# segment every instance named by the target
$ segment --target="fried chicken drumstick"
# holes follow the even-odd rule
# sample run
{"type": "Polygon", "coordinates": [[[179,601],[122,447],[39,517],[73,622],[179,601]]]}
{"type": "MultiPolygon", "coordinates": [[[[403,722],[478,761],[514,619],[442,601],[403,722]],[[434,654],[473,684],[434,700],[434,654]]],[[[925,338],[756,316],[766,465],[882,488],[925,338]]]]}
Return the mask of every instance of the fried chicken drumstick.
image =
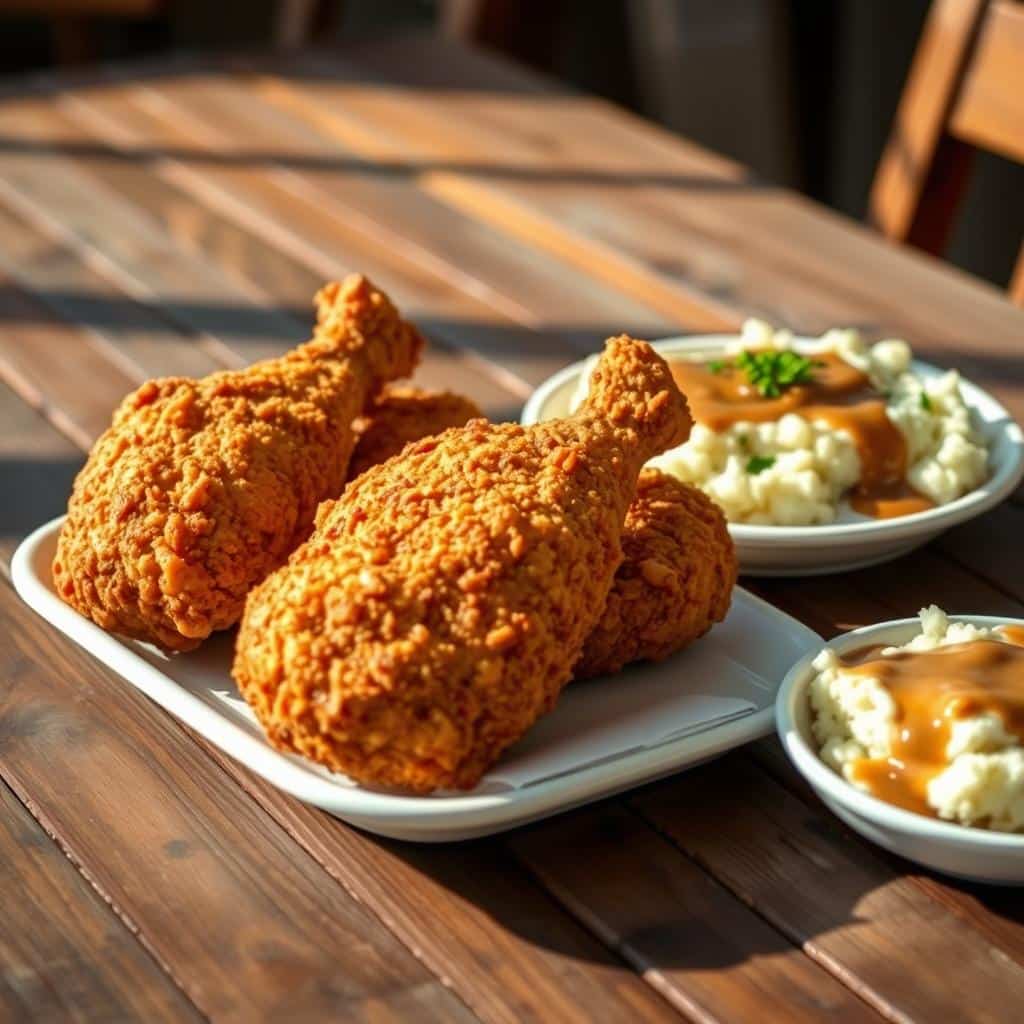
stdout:
{"type": "Polygon", "coordinates": [[[351,424],[381,383],[411,373],[423,342],[418,330],[402,320],[388,298],[359,275],[325,286],[317,296],[318,320],[312,340],[280,358],[199,379],[168,378],[149,381],[124,400],[75,481],[53,568],[56,587],[63,599],[105,629],[175,650],[190,650],[213,631],[231,626],[240,617],[248,591],[281,563],[310,532],[318,502],[341,491],[354,441],[351,424]]]}
{"type": "Polygon", "coordinates": [[[249,595],[238,638],[233,675],[273,744],[305,755],[358,781],[426,793],[440,787],[472,788],[503,750],[554,704],[602,610],[621,558],[620,530],[644,461],[686,439],[692,420],[666,364],[647,344],[623,337],[610,340],[592,378],[589,398],[574,417],[527,427],[476,420],[405,448],[402,453],[355,479],[336,502],[322,505],[312,537],[249,595]]]}
{"type": "Polygon", "coordinates": [[[588,636],[573,675],[577,679],[617,672],[628,663],[641,660],[659,661],[687,646],[726,617],[739,566],[723,512],[703,491],[652,468],[641,472],[635,496],[626,516],[622,534],[624,559],[617,573],[600,621],[588,636]]]}
{"type": "Polygon", "coordinates": [[[354,479],[371,467],[399,453],[407,443],[438,434],[450,427],[463,426],[470,420],[484,415],[471,399],[449,392],[432,392],[409,386],[391,386],[384,389],[355,424],[357,440],[348,469],[348,480],[354,479]]]}
{"type": "MultiPolygon", "coordinates": [[[[621,538],[624,559],[618,570],[600,621],[588,636],[573,674],[576,679],[614,673],[633,661],[659,661],[691,644],[727,615],[738,572],[737,558],[723,512],[698,488],[654,469],[644,469],[639,476],[636,495],[627,513],[621,538]]],[[[458,395],[394,386],[383,390],[359,425],[360,437],[349,468],[350,479],[400,451],[406,443],[441,433],[446,427],[462,425],[481,414],[473,402],[458,395]]]]}

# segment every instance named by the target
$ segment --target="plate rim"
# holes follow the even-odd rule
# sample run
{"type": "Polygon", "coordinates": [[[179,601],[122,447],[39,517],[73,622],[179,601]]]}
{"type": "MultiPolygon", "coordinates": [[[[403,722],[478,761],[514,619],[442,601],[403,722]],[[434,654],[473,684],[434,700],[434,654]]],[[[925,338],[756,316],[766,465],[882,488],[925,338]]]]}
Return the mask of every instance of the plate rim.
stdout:
{"type": "MultiPolygon", "coordinates": [[[[999,400],[961,374],[961,382],[969,406],[976,405],[975,397],[991,405],[1008,446],[1008,454],[983,484],[946,505],[896,518],[858,522],[792,526],[760,524],[729,523],[728,528],[735,541],[749,547],[800,548],[811,539],[846,543],[896,541],[921,535],[923,541],[953,526],[971,519],[1000,504],[1024,480],[1024,431],[999,400]]],[[[524,405],[520,418],[521,424],[532,425],[538,421],[541,409],[552,393],[579,374],[589,357],[585,357],[557,371],[535,389],[524,405]]],[[[669,336],[653,340],[649,343],[659,352],[716,350],[740,338],[739,334],[718,333],[710,334],[669,336]]],[[[915,358],[910,365],[927,376],[941,375],[949,371],[915,358]]],[[[800,346],[820,343],[820,338],[796,334],[793,340],[800,346]]]]}
{"type": "MultiPolygon", "coordinates": [[[[12,582],[21,599],[50,624],[160,706],[277,788],[370,830],[400,838],[439,841],[498,831],[642,784],[774,732],[775,698],[771,694],[765,707],[753,713],[678,740],[583,769],[571,775],[504,792],[436,797],[383,793],[354,786],[341,786],[271,747],[264,737],[254,734],[154,666],[120,637],[106,632],[61,600],[34,568],[42,548],[54,538],[65,518],[60,516],[36,528],[18,546],[11,560],[12,582]],[[619,767],[616,778],[609,777],[611,767],[619,767]],[[697,745],[699,752],[686,754],[697,745]]],[[[790,638],[802,634],[809,646],[825,642],[813,629],[759,596],[737,586],[736,592],[781,622],[790,638]]]]}

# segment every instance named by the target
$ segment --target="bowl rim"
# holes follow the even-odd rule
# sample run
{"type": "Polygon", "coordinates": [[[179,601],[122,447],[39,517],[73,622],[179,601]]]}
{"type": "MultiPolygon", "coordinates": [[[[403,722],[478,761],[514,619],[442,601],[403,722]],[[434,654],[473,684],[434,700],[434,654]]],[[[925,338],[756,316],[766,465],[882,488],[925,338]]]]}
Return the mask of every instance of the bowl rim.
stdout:
{"type": "MultiPolygon", "coordinates": [[[[961,375],[961,384],[968,407],[975,407],[980,401],[990,406],[996,418],[993,423],[995,434],[989,448],[993,471],[989,478],[976,488],[947,504],[896,518],[800,526],[729,523],[729,530],[736,541],[755,546],[767,543],[780,547],[800,547],[812,539],[819,541],[854,542],[858,540],[890,540],[935,534],[974,517],[995,506],[1016,489],[1024,477],[1024,432],[1008,410],[992,395],[961,375]],[[1005,440],[1000,461],[994,462],[999,432],[1005,440]]],[[[562,368],[537,387],[524,405],[520,421],[526,425],[536,423],[544,406],[552,394],[580,373],[586,362],[586,357],[562,368]]],[[[703,334],[665,337],[650,342],[657,351],[667,353],[714,350],[740,338],[739,334],[703,334]]],[[[912,367],[926,376],[935,376],[948,371],[914,358],[912,367]]],[[[798,335],[793,337],[798,345],[813,345],[821,339],[798,335]]]]}
{"type": "MultiPolygon", "coordinates": [[[[828,797],[864,819],[891,830],[958,846],[976,846],[1024,854],[1024,833],[1010,833],[957,824],[897,807],[854,786],[822,761],[818,753],[801,735],[794,713],[797,701],[803,699],[813,673],[812,663],[820,651],[805,655],[790,669],[780,686],[775,703],[777,732],[787,755],[798,771],[820,796],[828,797]]],[[[905,632],[903,639],[892,642],[904,642],[921,630],[919,616],[876,623],[838,635],[823,645],[840,653],[861,646],[872,637],[887,631],[905,632]]],[[[980,626],[1024,625],[1024,619],[1005,616],[950,614],[949,621],[968,623],[980,626]]]]}

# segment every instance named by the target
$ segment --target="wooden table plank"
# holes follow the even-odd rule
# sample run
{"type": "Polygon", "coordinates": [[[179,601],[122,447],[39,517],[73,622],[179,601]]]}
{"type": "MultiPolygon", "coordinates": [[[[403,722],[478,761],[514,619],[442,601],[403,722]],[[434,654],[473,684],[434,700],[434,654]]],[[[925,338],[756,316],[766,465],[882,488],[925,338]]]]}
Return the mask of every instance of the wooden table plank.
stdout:
{"type": "Polygon", "coordinates": [[[53,105],[40,98],[15,103],[0,103],[0,132],[37,143],[40,149],[17,152],[0,148],[0,198],[16,208],[27,205],[31,211],[58,210],[65,229],[97,250],[109,265],[118,268],[123,282],[131,282],[134,294],[151,300],[158,295],[163,312],[187,330],[208,333],[209,322],[196,313],[199,301],[215,309],[225,304],[251,314],[243,320],[239,315],[235,322],[258,326],[258,330],[241,333],[231,343],[250,362],[307,338],[306,326],[279,311],[258,292],[212,264],[183,252],[151,219],[121,200],[118,194],[60,156],[60,142],[65,135],[73,141],[77,133],[76,125],[53,109],[53,105]],[[185,296],[193,302],[174,301],[185,296]]]}
{"type": "Polygon", "coordinates": [[[831,820],[811,813],[803,803],[738,756],[708,768],[698,768],[642,792],[630,801],[646,818],[804,948],[883,1013],[907,1019],[942,1020],[954,1004],[961,1019],[996,1022],[1008,1020],[1024,1000],[1024,967],[1007,957],[987,939],[915,886],[905,884],[863,844],[850,844],[848,833],[831,820]],[[928,964],[941,965],[941,974],[927,985],[907,984],[928,964]],[[969,1006],[959,1001],[965,992],[971,992],[969,1006]]]}
{"type": "Polygon", "coordinates": [[[764,1017],[789,1021],[878,1020],[878,1015],[753,912],[620,805],[604,803],[510,835],[509,843],[544,879],[554,893],[611,946],[616,949],[667,998],[698,1020],[748,1020],[764,1017]]]}
{"type": "Polygon", "coordinates": [[[0,235],[5,240],[0,252],[0,266],[5,274],[55,316],[88,331],[96,339],[106,343],[113,358],[131,374],[200,376],[218,365],[237,365],[237,358],[213,338],[182,332],[161,314],[156,303],[132,295],[133,284],[83,246],[59,224],[52,211],[43,210],[43,222],[27,220],[0,200],[0,235]],[[114,282],[120,278],[130,291],[121,290],[114,282]]]}
{"type": "Polygon", "coordinates": [[[0,320],[4,325],[0,335],[0,377],[29,404],[41,410],[60,430],[80,447],[88,448],[96,436],[109,424],[113,405],[94,401],[90,391],[82,388],[82,381],[101,381],[109,393],[124,395],[139,383],[125,368],[112,360],[109,352],[94,336],[62,322],[38,302],[15,287],[14,282],[0,274],[0,320]],[[75,374],[67,374],[69,363],[75,366],[75,374]]]}
{"type": "Polygon", "coordinates": [[[141,947],[135,937],[96,894],[6,786],[0,783],[0,869],[5,901],[0,920],[0,1016],[7,1020],[45,1019],[84,1022],[103,1020],[200,1021],[204,1019],[141,947]]]}
{"type": "Polygon", "coordinates": [[[205,756],[175,721],[44,624],[19,601],[6,583],[0,583],[0,641],[17,684],[0,695],[0,774],[126,920],[204,1014],[220,1021],[287,1014],[294,1020],[344,1014],[349,1020],[413,1014],[432,1021],[470,1020],[473,1016],[374,918],[356,903],[205,756]]]}
{"type": "MultiPolygon", "coordinates": [[[[604,226],[616,224],[609,249],[617,260],[624,253],[667,285],[657,268],[665,254],[644,254],[653,218],[662,215],[669,227],[679,228],[683,214],[697,234],[689,252],[704,253],[699,237],[728,254],[732,283],[703,298],[704,305],[734,319],[751,311],[813,331],[847,318],[878,333],[903,333],[924,353],[962,367],[1005,399],[1020,403],[1020,395],[1006,381],[1022,381],[1015,354],[1024,330],[1024,313],[1012,307],[998,291],[923,256],[900,250],[855,224],[787,192],[744,181],[740,169],[594,101],[573,95],[508,94],[508,82],[492,89],[478,62],[453,54],[445,73],[446,88],[429,89],[434,74],[423,57],[427,43],[405,41],[345,52],[343,59],[306,58],[284,86],[272,79],[264,91],[272,98],[306,112],[375,156],[451,163],[464,169],[444,172],[449,198],[462,187],[488,200],[505,230],[514,230],[530,209],[584,259],[602,250],[604,226]],[[743,287],[748,268],[758,281],[774,268],[781,308],[764,305],[772,289],[760,286],[758,302],[747,302],[743,287]],[[504,176],[486,166],[489,151],[515,164],[504,176]],[[610,177],[600,188],[573,180],[573,171],[610,177]],[[412,105],[400,86],[423,86],[412,105]],[[648,210],[641,222],[629,220],[638,202],[648,210]],[[841,297],[836,308],[821,305],[829,295],[841,297]],[[570,206],[548,205],[560,193],[570,206]],[[991,350],[981,356],[979,341],[991,350]]],[[[698,306],[701,295],[685,281],[672,284],[698,306]]],[[[473,198],[474,213],[484,215],[485,205],[473,198]]]]}
{"type": "Polygon", "coordinates": [[[9,498],[0,502],[0,572],[5,571],[5,566],[18,542],[33,529],[64,511],[73,479],[84,460],[82,452],[5,384],[0,383],[0,492],[9,498]]]}
{"type": "Polygon", "coordinates": [[[1024,554],[1020,542],[1024,534],[1024,506],[1014,501],[1007,501],[982,517],[963,524],[941,538],[938,545],[942,551],[968,570],[981,576],[1020,602],[1024,602],[1024,554]]]}
{"type": "MultiPolygon", "coordinates": [[[[574,356],[575,350],[557,333],[541,331],[534,337],[538,319],[520,304],[510,302],[464,273],[458,274],[416,240],[405,238],[400,227],[387,229],[368,215],[359,177],[337,172],[332,193],[257,159],[233,158],[220,120],[209,125],[188,110],[171,117],[166,100],[157,106],[161,117],[139,104],[133,91],[98,90],[76,96],[74,106],[77,122],[89,124],[108,144],[129,153],[148,148],[180,154],[176,158],[157,160],[151,170],[190,194],[211,211],[260,238],[262,242],[312,269],[319,277],[335,277],[340,269],[364,269],[379,280],[411,316],[417,316],[426,332],[479,356],[488,356],[489,369],[506,382],[520,375],[519,392],[525,397],[533,385],[574,356]],[[514,341],[502,324],[513,327],[524,322],[535,331],[514,330],[514,341]]],[[[433,224],[437,238],[459,233],[459,218],[450,216],[433,224]]],[[[464,257],[469,265],[486,261],[489,253],[469,250],[464,257]]],[[[142,193],[149,201],[158,190],[149,179],[142,193]]],[[[327,175],[316,176],[321,185],[327,175]]]]}
{"type": "MultiPolygon", "coordinates": [[[[377,278],[410,316],[422,310],[424,294],[430,295],[432,282],[408,281],[408,276],[382,248],[368,254],[333,237],[334,256],[299,247],[306,263],[266,245],[266,241],[209,211],[201,201],[159,181],[145,164],[128,164],[95,156],[67,160],[81,176],[116,194],[126,216],[153,218],[172,238],[208,258],[210,265],[225,264],[243,284],[263,297],[263,304],[278,310],[278,319],[265,319],[263,306],[252,306],[247,298],[229,295],[212,302],[203,289],[180,277],[174,301],[163,302],[163,315],[204,330],[204,337],[217,337],[224,352],[234,352],[233,363],[280,351],[293,341],[278,334],[277,324],[282,314],[292,322],[292,336],[306,338],[312,318],[312,295],[323,281],[351,269],[360,269],[377,278]],[[262,339],[258,349],[244,339],[260,332],[262,339]],[[222,243],[229,244],[236,258],[225,261],[222,243]]],[[[515,413],[529,388],[481,358],[460,356],[443,346],[434,346],[424,361],[424,378],[445,379],[447,387],[473,389],[493,415],[515,413]]],[[[78,238],[78,244],[115,267],[122,287],[137,290],[139,278],[156,280],[163,272],[160,266],[150,267],[119,257],[116,230],[96,225],[78,238]]],[[[67,116],[35,116],[34,131],[54,145],[80,125],[67,116]]],[[[32,180],[23,176],[7,179],[15,193],[9,199],[41,216],[47,204],[32,191],[32,180]]],[[[446,330],[444,321],[428,317],[424,325],[429,334],[474,338],[484,333],[482,318],[446,330]]],[[[135,305],[122,296],[120,307],[115,300],[94,310],[95,315],[115,318],[128,308],[134,316],[135,305]]],[[[61,281],[58,296],[65,290],[77,299],[77,280],[61,281]]],[[[315,210],[306,210],[306,218],[324,222],[315,210]]],[[[282,215],[285,223],[296,218],[291,207],[282,215]]],[[[527,332],[517,330],[510,333],[536,343],[527,332]]],[[[448,312],[435,301],[432,305],[435,315],[448,312]]],[[[510,331],[499,332],[509,348],[510,331]]],[[[566,359],[546,363],[547,372],[566,359]]],[[[4,169],[0,160],[0,181],[4,181],[4,169]]]]}
{"type": "MultiPolygon", "coordinates": [[[[937,873],[932,873],[876,846],[872,851],[876,857],[954,913],[960,915],[971,927],[995,945],[1003,956],[1007,956],[1024,966],[1024,894],[1016,887],[992,886],[945,878],[937,873]]],[[[852,844],[861,840],[825,809],[813,791],[790,763],[778,739],[773,736],[752,745],[747,752],[768,774],[811,808],[820,811],[835,826],[847,833],[852,844]]]]}
{"type": "MultiPolygon", "coordinates": [[[[300,87],[290,80],[286,86],[276,75],[257,78],[254,82],[263,97],[280,108],[301,117],[339,143],[373,159],[387,162],[417,157],[422,164],[415,178],[420,186],[449,205],[498,228],[522,242],[551,255],[652,308],[672,322],[689,325],[693,329],[718,330],[730,328],[736,318],[729,310],[714,308],[714,303],[677,285],[670,285],[630,256],[614,251],[592,238],[582,247],[578,235],[557,230],[551,221],[537,216],[529,203],[487,204],[483,198],[499,195],[499,188],[490,189],[492,175],[484,171],[484,181],[470,193],[478,198],[460,207],[452,202],[452,185],[464,177],[430,167],[432,161],[451,162],[453,154],[445,139],[452,129],[446,118],[431,119],[428,129],[414,130],[421,113],[413,107],[404,112],[401,125],[390,110],[378,121],[378,111],[359,111],[352,91],[340,96],[332,90],[334,72],[325,72],[322,77],[305,77],[306,68],[323,68],[323,64],[303,64],[300,87]],[[430,141],[427,136],[439,131],[439,141],[430,141]],[[486,208],[490,217],[480,216],[486,208]]],[[[493,141],[482,148],[471,146],[473,158],[494,149],[493,141]]],[[[531,191],[532,185],[516,185],[514,190],[531,191]]],[[[461,117],[461,111],[449,111],[449,116],[461,117]]],[[[353,78],[361,77],[359,72],[351,72],[353,78]]],[[[503,180],[501,195],[508,184],[503,180]]]]}
{"type": "Polygon", "coordinates": [[[449,278],[467,292],[488,294],[496,309],[504,310],[515,319],[536,324],[547,319],[542,310],[560,309],[559,330],[580,326],[589,331],[596,325],[623,324],[641,334],[670,326],[651,306],[617,295],[610,299],[604,286],[559,261],[515,241],[439,201],[417,186],[417,174],[392,173],[393,167],[364,159],[332,136],[274,106],[260,101],[243,74],[233,83],[222,75],[167,79],[131,91],[132,103],[170,124],[185,121],[221,158],[246,160],[253,147],[248,142],[261,127],[275,142],[264,158],[265,165],[284,172],[279,179],[350,211],[370,217],[381,232],[397,237],[406,248],[430,254],[432,261],[441,261],[449,278]]]}
{"type": "MultiPolygon", "coordinates": [[[[70,346],[88,343],[97,358],[112,363],[125,392],[147,377],[182,374],[196,377],[240,362],[240,354],[231,350],[230,307],[206,312],[216,313],[225,332],[225,342],[206,336],[187,336],[160,314],[157,304],[139,302],[42,231],[4,207],[0,200],[0,229],[6,242],[0,265],[12,275],[5,286],[11,294],[0,294],[0,326],[9,321],[17,331],[62,332],[66,339],[59,343],[47,334],[38,345],[23,346],[12,335],[7,352],[12,358],[8,371],[36,396],[51,384],[71,384],[71,399],[78,385],[59,372],[73,356],[70,346]],[[87,332],[59,326],[62,319],[80,321],[87,332]],[[42,362],[51,350],[55,361],[42,362]],[[26,296],[21,288],[31,288],[32,296],[26,296]]],[[[486,412],[495,418],[517,414],[522,399],[474,361],[446,347],[430,345],[414,377],[421,386],[461,390],[475,394],[486,412]]],[[[324,279],[303,268],[291,276],[301,284],[301,294],[309,308],[308,321],[312,325],[312,295],[324,279]]],[[[73,435],[79,441],[105,427],[107,420],[75,425],[73,435]]],[[[269,268],[264,282],[283,291],[280,260],[269,268]]],[[[253,248],[252,238],[234,239],[253,248]]],[[[294,288],[288,297],[297,301],[300,292],[294,288]]],[[[203,254],[212,256],[205,244],[209,237],[204,235],[203,254]]],[[[60,398],[51,408],[61,408],[60,398]]],[[[278,350],[282,342],[270,342],[278,350]]]]}
{"type": "Polygon", "coordinates": [[[593,1021],[676,1020],[678,1015],[598,941],[580,928],[504,850],[500,838],[436,846],[387,840],[363,833],[293,799],[220,754],[216,755],[227,770],[326,870],[375,913],[439,976],[444,977],[483,1021],[508,1024],[523,1020],[593,1021]]]}

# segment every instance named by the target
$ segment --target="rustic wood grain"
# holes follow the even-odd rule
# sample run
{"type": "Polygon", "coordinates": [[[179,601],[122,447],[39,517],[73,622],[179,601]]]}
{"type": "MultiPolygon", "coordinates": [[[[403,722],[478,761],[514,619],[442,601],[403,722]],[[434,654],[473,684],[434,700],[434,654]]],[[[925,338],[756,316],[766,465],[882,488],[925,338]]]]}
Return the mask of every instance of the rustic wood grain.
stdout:
{"type": "Polygon", "coordinates": [[[111,909],[106,906],[6,786],[0,783],[0,871],[5,901],[0,920],[0,1017],[11,1021],[44,1020],[86,1022],[103,1020],[200,1021],[204,1019],[153,961],[111,909]]]}
{"type": "MultiPolygon", "coordinates": [[[[874,854],[910,883],[918,887],[968,922],[973,929],[985,936],[1005,955],[1024,965],[1024,896],[1017,887],[990,886],[949,879],[910,864],[906,861],[879,848],[874,848],[874,854]]],[[[853,844],[860,841],[851,830],[847,829],[825,809],[813,791],[790,763],[778,739],[773,736],[750,745],[746,751],[769,775],[812,808],[816,808],[837,827],[845,830],[853,844]]]]}
{"type": "Polygon", "coordinates": [[[18,542],[34,528],[63,512],[74,476],[84,460],[80,450],[5,384],[0,383],[0,493],[6,497],[0,504],[0,572],[4,572],[5,566],[18,542]]]}
{"type": "Polygon", "coordinates": [[[232,338],[232,345],[248,362],[277,352],[308,337],[305,325],[275,309],[260,293],[217,266],[184,251],[143,212],[121,201],[116,191],[60,157],[61,144],[76,139],[77,127],[41,97],[18,102],[0,104],[0,131],[40,147],[18,151],[0,147],[0,198],[14,206],[27,206],[39,216],[41,211],[60,211],[60,222],[68,233],[90,245],[130,285],[133,293],[150,301],[159,295],[162,312],[186,330],[206,333],[210,320],[202,315],[205,308],[229,307],[238,311],[234,323],[243,329],[232,338]],[[259,331],[247,331],[244,327],[258,319],[259,331]]]}
{"type": "Polygon", "coordinates": [[[621,293],[611,295],[598,281],[515,241],[437,200],[419,186],[417,168],[365,160],[358,151],[343,146],[338,139],[273,106],[259,102],[243,78],[237,85],[220,76],[214,81],[194,77],[160,81],[132,94],[132,103],[169,121],[187,116],[191,125],[205,134],[218,154],[244,156],[249,147],[232,140],[247,139],[261,125],[272,134],[279,157],[270,166],[289,172],[283,176],[297,192],[303,188],[348,211],[359,210],[390,234],[398,234],[407,248],[430,253],[451,280],[462,282],[465,290],[486,294],[495,307],[530,323],[547,310],[557,309],[563,314],[559,326],[571,326],[583,315],[585,327],[612,318],[632,326],[668,326],[650,306],[630,300],[621,293]]]}
{"type": "Polygon", "coordinates": [[[344,887],[379,916],[437,974],[444,977],[483,1021],[510,1024],[519,1020],[616,1021],[678,1019],[678,1015],[599,942],[574,923],[503,849],[500,838],[436,846],[393,841],[363,834],[290,797],[214,751],[228,772],[344,887]]]}
{"type": "Polygon", "coordinates": [[[849,833],[831,819],[820,816],[741,757],[731,757],[710,768],[697,768],[630,798],[630,804],[767,919],[882,1012],[910,1019],[939,1020],[955,1005],[959,1019],[996,1022],[1008,1019],[1024,997],[1024,966],[1008,958],[989,940],[915,886],[907,885],[863,844],[851,844],[849,833]],[[907,984],[907,979],[917,976],[922,964],[942,964],[941,973],[925,985],[907,984]]]}
{"type": "Polygon", "coordinates": [[[684,1012],[699,1020],[750,1020],[763,1016],[788,1020],[879,1020],[875,1012],[696,866],[624,808],[607,802],[513,834],[508,842],[568,907],[611,947],[617,949],[648,981],[684,1012]]]}
{"type": "MultiPolygon", "coordinates": [[[[479,267],[515,256],[521,295],[531,296],[545,276],[532,253],[500,245],[472,221],[449,214],[412,186],[399,192],[369,175],[347,170],[344,158],[333,172],[329,163],[315,175],[302,174],[259,155],[248,156],[235,140],[252,132],[253,123],[239,119],[239,110],[258,123],[263,109],[252,104],[204,105],[200,114],[170,100],[152,86],[145,90],[101,91],[77,96],[75,114],[108,142],[129,152],[154,146],[173,155],[156,163],[155,171],[261,239],[262,243],[332,277],[339,269],[363,269],[382,280],[407,311],[421,320],[428,332],[473,354],[474,359],[490,355],[487,368],[506,382],[519,371],[522,395],[576,352],[558,333],[514,330],[520,324],[539,328],[538,317],[521,300],[511,300],[480,280],[479,267]],[[461,242],[462,264],[456,268],[441,250],[461,242]]],[[[284,135],[292,149],[309,144],[303,134],[298,141],[284,135]]]]}
{"type": "Polygon", "coordinates": [[[42,217],[30,221],[0,200],[0,233],[5,241],[0,251],[0,267],[14,282],[57,317],[88,331],[94,339],[107,343],[110,355],[132,374],[200,376],[219,366],[237,364],[237,358],[214,339],[182,332],[160,312],[158,303],[132,294],[132,284],[66,231],[52,211],[37,205],[42,217]],[[118,288],[117,280],[129,290],[118,288]]]}
{"type": "MultiPolygon", "coordinates": [[[[692,263],[709,251],[726,276],[708,281],[703,307],[731,311],[733,322],[751,311],[807,331],[850,321],[876,334],[903,334],[926,356],[959,365],[1020,409],[1020,391],[1007,386],[1024,319],[998,291],[918,255],[898,251],[868,231],[795,195],[747,181],[734,166],[609,110],[605,105],[576,96],[509,95],[453,53],[444,70],[446,88],[431,90],[427,62],[414,56],[427,45],[413,41],[379,45],[335,61],[306,61],[291,79],[268,76],[260,88],[269,101],[283,103],[376,158],[434,161],[450,168],[442,173],[486,195],[507,228],[513,231],[525,206],[590,259],[599,240],[655,273],[659,284],[679,291],[687,282],[667,281],[674,263],[690,261],[689,276],[702,279],[692,263]],[[666,250],[670,240],[645,254],[652,211],[659,211],[673,224],[688,223],[693,242],[679,241],[675,262],[666,250]],[[427,85],[411,105],[395,83],[407,86],[427,85]],[[488,166],[486,153],[501,153],[506,171],[488,166]],[[764,275],[775,272],[779,299],[773,300],[764,275]],[[747,272],[754,274],[756,302],[747,298],[747,272]],[[637,204],[650,208],[638,225],[631,212],[637,204]],[[826,316],[828,297],[835,297],[834,316],[826,316]]],[[[686,325],[698,329],[714,326],[698,316],[686,325]]]]}
{"type": "Polygon", "coordinates": [[[21,604],[5,582],[0,584],[0,645],[15,684],[0,695],[0,774],[138,933],[147,947],[204,1014],[218,1020],[242,1020],[286,1014],[294,1020],[343,1014],[348,1020],[411,1015],[437,1021],[468,1020],[473,1017],[377,920],[356,903],[198,748],[173,719],[57,634],[21,604]]]}
{"type": "Polygon", "coordinates": [[[95,337],[66,323],[51,313],[36,300],[17,289],[12,280],[0,273],[0,322],[4,323],[0,336],[0,377],[27,402],[39,409],[64,433],[80,447],[88,447],[96,436],[109,425],[113,404],[96,401],[81,381],[102,381],[104,387],[122,396],[135,387],[139,381],[110,358],[110,354],[95,337]]]}
{"type": "MultiPolygon", "coordinates": [[[[197,289],[192,280],[180,279],[174,299],[157,304],[170,319],[201,331],[204,341],[214,339],[233,365],[278,351],[308,334],[312,316],[312,295],[323,281],[354,269],[367,272],[389,291],[407,314],[417,318],[429,335],[464,345],[491,334],[504,350],[541,350],[542,341],[513,324],[506,328],[487,327],[489,309],[467,297],[465,302],[447,286],[436,284],[420,270],[408,271],[387,247],[377,244],[352,247],[340,232],[325,230],[322,212],[309,205],[287,200],[269,240],[249,231],[246,217],[242,227],[206,208],[203,201],[157,179],[148,163],[118,160],[118,149],[102,146],[111,156],[80,155],[64,158],[77,172],[117,196],[125,217],[151,217],[181,248],[233,272],[246,296],[229,293],[211,300],[205,285],[197,289]],[[305,228],[304,238],[318,230],[328,251],[300,240],[295,226],[305,228]],[[284,337],[278,328],[282,315],[289,320],[291,337],[284,337]],[[249,300],[258,293],[262,303],[254,307],[249,300]],[[277,311],[274,316],[265,316],[268,306],[277,311]],[[258,346],[250,339],[256,331],[260,339],[258,346]],[[295,243],[282,242],[282,232],[295,243]]],[[[517,409],[530,387],[476,354],[461,356],[441,344],[424,359],[426,364],[436,355],[432,378],[445,377],[449,387],[474,390],[491,415],[506,417],[517,409]]],[[[112,264],[120,285],[131,294],[163,272],[160,266],[142,266],[118,256],[119,239],[98,225],[74,237],[84,254],[112,264]]],[[[75,144],[97,146],[96,140],[80,134],[81,121],[46,110],[33,117],[34,132],[55,146],[73,130],[75,144]]],[[[43,218],[49,204],[34,191],[31,177],[8,178],[12,192],[7,199],[43,218]]],[[[531,378],[539,379],[572,357],[571,349],[564,356],[534,368],[531,378]]],[[[92,310],[96,316],[114,318],[130,299],[123,299],[92,310]]],[[[77,296],[76,281],[65,274],[56,293],[77,296]]],[[[237,187],[223,193],[234,197],[237,187]]]]}

